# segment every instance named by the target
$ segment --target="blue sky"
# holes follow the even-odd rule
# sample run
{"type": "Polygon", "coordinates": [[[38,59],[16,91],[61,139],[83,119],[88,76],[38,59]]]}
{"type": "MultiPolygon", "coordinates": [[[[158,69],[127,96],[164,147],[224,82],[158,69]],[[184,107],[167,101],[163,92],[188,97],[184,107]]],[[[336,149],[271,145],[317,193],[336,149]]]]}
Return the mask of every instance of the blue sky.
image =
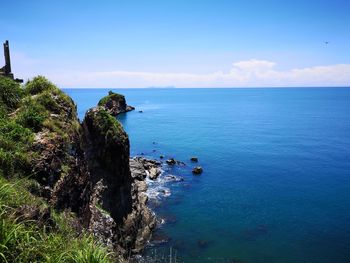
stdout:
{"type": "Polygon", "coordinates": [[[0,30],[1,40],[9,39],[11,47],[13,70],[19,77],[28,78],[38,74],[44,74],[62,87],[114,87],[118,88],[158,86],[201,87],[300,86],[350,86],[350,1],[296,0],[292,1],[252,0],[241,1],[227,0],[151,0],[135,1],[131,0],[89,1],[43,1],[39,0],[25,1],[14,0],[8,1],[3,0],[1,5],[0,30]],[[327,46],[324,41],[330,42],[327,46]]]}

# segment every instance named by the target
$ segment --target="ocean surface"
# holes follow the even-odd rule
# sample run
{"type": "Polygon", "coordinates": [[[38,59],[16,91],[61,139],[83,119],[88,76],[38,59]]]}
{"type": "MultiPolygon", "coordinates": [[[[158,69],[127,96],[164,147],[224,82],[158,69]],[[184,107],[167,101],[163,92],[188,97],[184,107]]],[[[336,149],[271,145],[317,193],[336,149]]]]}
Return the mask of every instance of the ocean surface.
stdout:
{"type": "MultiPolygon", "coordinates": [[[[142,155],[158,159],[160,155],[185,162],[187,166],[163,167],[165,174],[150,188],[150,204],[164,222],[155,233],[155,239],[146,250],[146,255],[162,255],[176,257],[178,262],[289,263],[350,263],[350,88],[314,88],[214,89],[118,89],[112,90],[126,95],[127,103],[136,107],[136,111],[123,114],[119,118],[129,135],[131,144],[131,155],[142,155]],[[183,178],[183,182],[168,182],[162,178],[168,173],[183,178]],[[192,175],[191,170],[197,165],[203,166],[204,172],[199,176],[192,175]],[[191,156],[199,157],[199,164],[190,163],[191,156]],[[165,244],[159,240],[169,240],[165,244]]],[[[96,105],[99,99],[107,94],[107,89],[67,89],[67,93],[72,96],[78,106],[79,115],[82,120],[86,109],[96,105]]]]}

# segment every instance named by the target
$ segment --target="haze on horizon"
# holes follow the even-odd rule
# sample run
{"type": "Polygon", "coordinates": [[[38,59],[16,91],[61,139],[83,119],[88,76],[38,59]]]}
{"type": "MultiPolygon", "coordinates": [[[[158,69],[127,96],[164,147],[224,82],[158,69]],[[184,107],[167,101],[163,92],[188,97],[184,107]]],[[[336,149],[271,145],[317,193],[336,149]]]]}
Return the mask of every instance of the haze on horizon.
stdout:
{"type": "Polygon", "coordinates": [[[242,1],[222,0],[161,0],[138,1],[112,0],[100,2],[94,1],[34,1],[15,0],[3,2],[1,6],[0,29],[1,41],[10,40],[12,71],[19,77],[27,79],[39,74],[44,75],[63,88],[125,88],[166,86],[185,87],[227,87],[350,86],[350,2],[339,0],[282,1],[272,0],[261,1],[257,0],[242,1]]]}

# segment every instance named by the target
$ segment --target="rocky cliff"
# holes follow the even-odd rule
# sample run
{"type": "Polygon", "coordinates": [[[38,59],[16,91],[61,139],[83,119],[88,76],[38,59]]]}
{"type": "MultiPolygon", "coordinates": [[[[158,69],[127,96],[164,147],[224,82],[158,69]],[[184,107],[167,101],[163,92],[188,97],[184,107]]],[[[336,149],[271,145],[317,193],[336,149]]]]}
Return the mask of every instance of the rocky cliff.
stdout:
{"type": "MultiPolygon", "coordinates": [[[[155,226],[155,215],[146,207],[147,198],[144,187],[140,182],[131,175],[129,164],[129,138],[116,118],[112,116],[131,109],[126,103],[124,97],[115,93],[111,93],[99,102],[99,106],[88,110],[82,123],[78,121],[76,107],[72,100],[50,82],[42,77],[38,77],[26,83],[24,95],[19,96],[18,103],[9,114],[9,123],[13,120],[30,133],[30,142],[28,147],[23,150],[25,157],[25,163],[21,158],[18,162],[24,163],[23,167],[15,166],[11,173],[24,177],[29,174],[38,184],[34,187],[30,187],[29,191],[36,196],[43,198],[57,211],[72,211],[76,216],[75,229],[82,234],[86,230],[91,233],[100,241],[122,257],[126,257],[132,254],[140,253],[151,236],[152,230],[155,226]]],[[[9,173],[9,169],[1,161],[0,172],[9,173]]],[[[13,154],[13,164],[17,161],[17,155],[13,154]]]]}
{"type": "MultiPolygon", "coordinates": [[[[79,129],[79,133],[74,136],[71,152],[76,158],[76,164],[72,164],[73,172],[57,183],[53,195],[57,209],[70,208],[79,213],[83,226],[96,236],[99,240],[120,253],[124,257],[141,252],[151,236],[152,230],[155,226],[155,217],[152,211],[146,206],[147,196],[139,190],[139,185],[131,175],[129,164],[129,138],[122,126],[112,114],[121,113],[119,105],[117,111],[114,104],[109,113],[106,109],[108,105],[98,106],[87,111],[84,119],[79,129]]],[[[124,98],[123,105],[127,105],[124,98]]],[[[113,93],[113,97],[118,94],[113,93]]]]}

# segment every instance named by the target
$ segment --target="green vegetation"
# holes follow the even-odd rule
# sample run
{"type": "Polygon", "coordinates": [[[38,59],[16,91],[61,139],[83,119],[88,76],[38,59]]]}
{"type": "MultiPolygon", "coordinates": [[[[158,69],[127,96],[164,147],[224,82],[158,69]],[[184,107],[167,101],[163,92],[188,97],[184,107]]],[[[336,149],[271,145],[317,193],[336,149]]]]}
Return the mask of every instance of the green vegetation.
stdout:
{"type": "MultiPolygon", "coordinates": [[[[0,100],[1,108],[3,108],[3,111],[10,110],[12,110],[19,106],[20,101],[22,97],[24,94],[23,90],[18,83],[15,82],[10,79],[2,77],[0,77],[0,100]]],[[[5,113],[4,111],[3,114],[5,113]]]]}
{"type": "Polygon", "coordinates": [[[17,181],[16,184],[10,183],[2,177],[0,177],[0,262],[73,262],[71,263],[84,262],[89,263],[98,262],[102,263],[112,262],[112,254],[107,251],[103,246],[99,244],[89,235],[83,233],[79,237],[69,224],[69,220],[74,220],[74,217],[63,213],[60,214],[48,208],[44,201],[31,195],[22,185],[23,181],[17,181]],[[28,206],[27,213],[36,209],[41,213],[45,211],[49,211],[50,219],[38,219],[26,218],[26,214],[22,212],[28,206]]]}
{"type": "Polygon", "coordinates": [[[41,76],[38,76],[30,80],[26,83],[26,92],[31,95],[35,95],[44,91],[50,91],[56,89],[57,89],[54,84],[47,80],[45,77],[41,76]]]}
{"type": "Polygon", "coordinates": [[[33,99],[29,98],[27,98],[23,104],[23,105],[19,110],[16,115],[16,122],[25,127],[33,130],[33,132],[38,132],[42,130],[44,120],[49,117],[49,114],[45,108],[41,105],[36,103],[33,99]]]}
{"type": "Polygon", "coordinates": [[[30,156],[29,151],[31,145],[33,141],[33,134],[31,130],[20,125],[15,122],[15,121],[4,118],[0,119],[0,171],[2,170],[3,174],[7,176],[11,176],[15,174],[15,172],[27,172],[30,160],[30,156]]]}
{"type": "Polygon", "coordinates": [[[109,94],[101,99],[98,103],[99,106],[103,106],[104,105],[110,100],[123,101],[125,102],[125,97],[123,95],[109,91],[109,94]]]}
{"type": "MultiPolygon", "coordinates": [[[[76,108],[72,100],[44,77],[40,76],[28,81],[23,87],[8,78],[0,77],[0,262],[84,262],[88,263],[99,262],[112,262],[113,255],[90,235],[84,232],[79,234],[73,227],[77,220],[74,214],[66,212],[58,212],[49,206],[46,200],[33,194],[40,191],[40,184],[33,179],[31,167],[38,154],[33,148],[35,137],[39,131],[48,135],[51,140],[61,142],[65,148],[69,149],[69,135],[79,130],[79,124],[76,118],[76,108]]],[[[69,172],[69,167],[62,158],[61,169],[62,177],[69,172]]],[[[116,125],[111,129],[118,129],[116,125]]]]}
{"type": "Polygon", "coordinates": [[[111,115],[105,110],[101,108],[100,107],[98,111],[92,111],[88,112],[88,115],[94,114],[94,116],[90,117],[93,121],[94,122],[93,126],[98,128],[99,129],[99,133],[105,136],[106,144],[108,146],[108,142],[115,141],[120,141],[125,144],[128,139],[128,137],[119,121],[115,120],[117,119],[111,115]]]}

